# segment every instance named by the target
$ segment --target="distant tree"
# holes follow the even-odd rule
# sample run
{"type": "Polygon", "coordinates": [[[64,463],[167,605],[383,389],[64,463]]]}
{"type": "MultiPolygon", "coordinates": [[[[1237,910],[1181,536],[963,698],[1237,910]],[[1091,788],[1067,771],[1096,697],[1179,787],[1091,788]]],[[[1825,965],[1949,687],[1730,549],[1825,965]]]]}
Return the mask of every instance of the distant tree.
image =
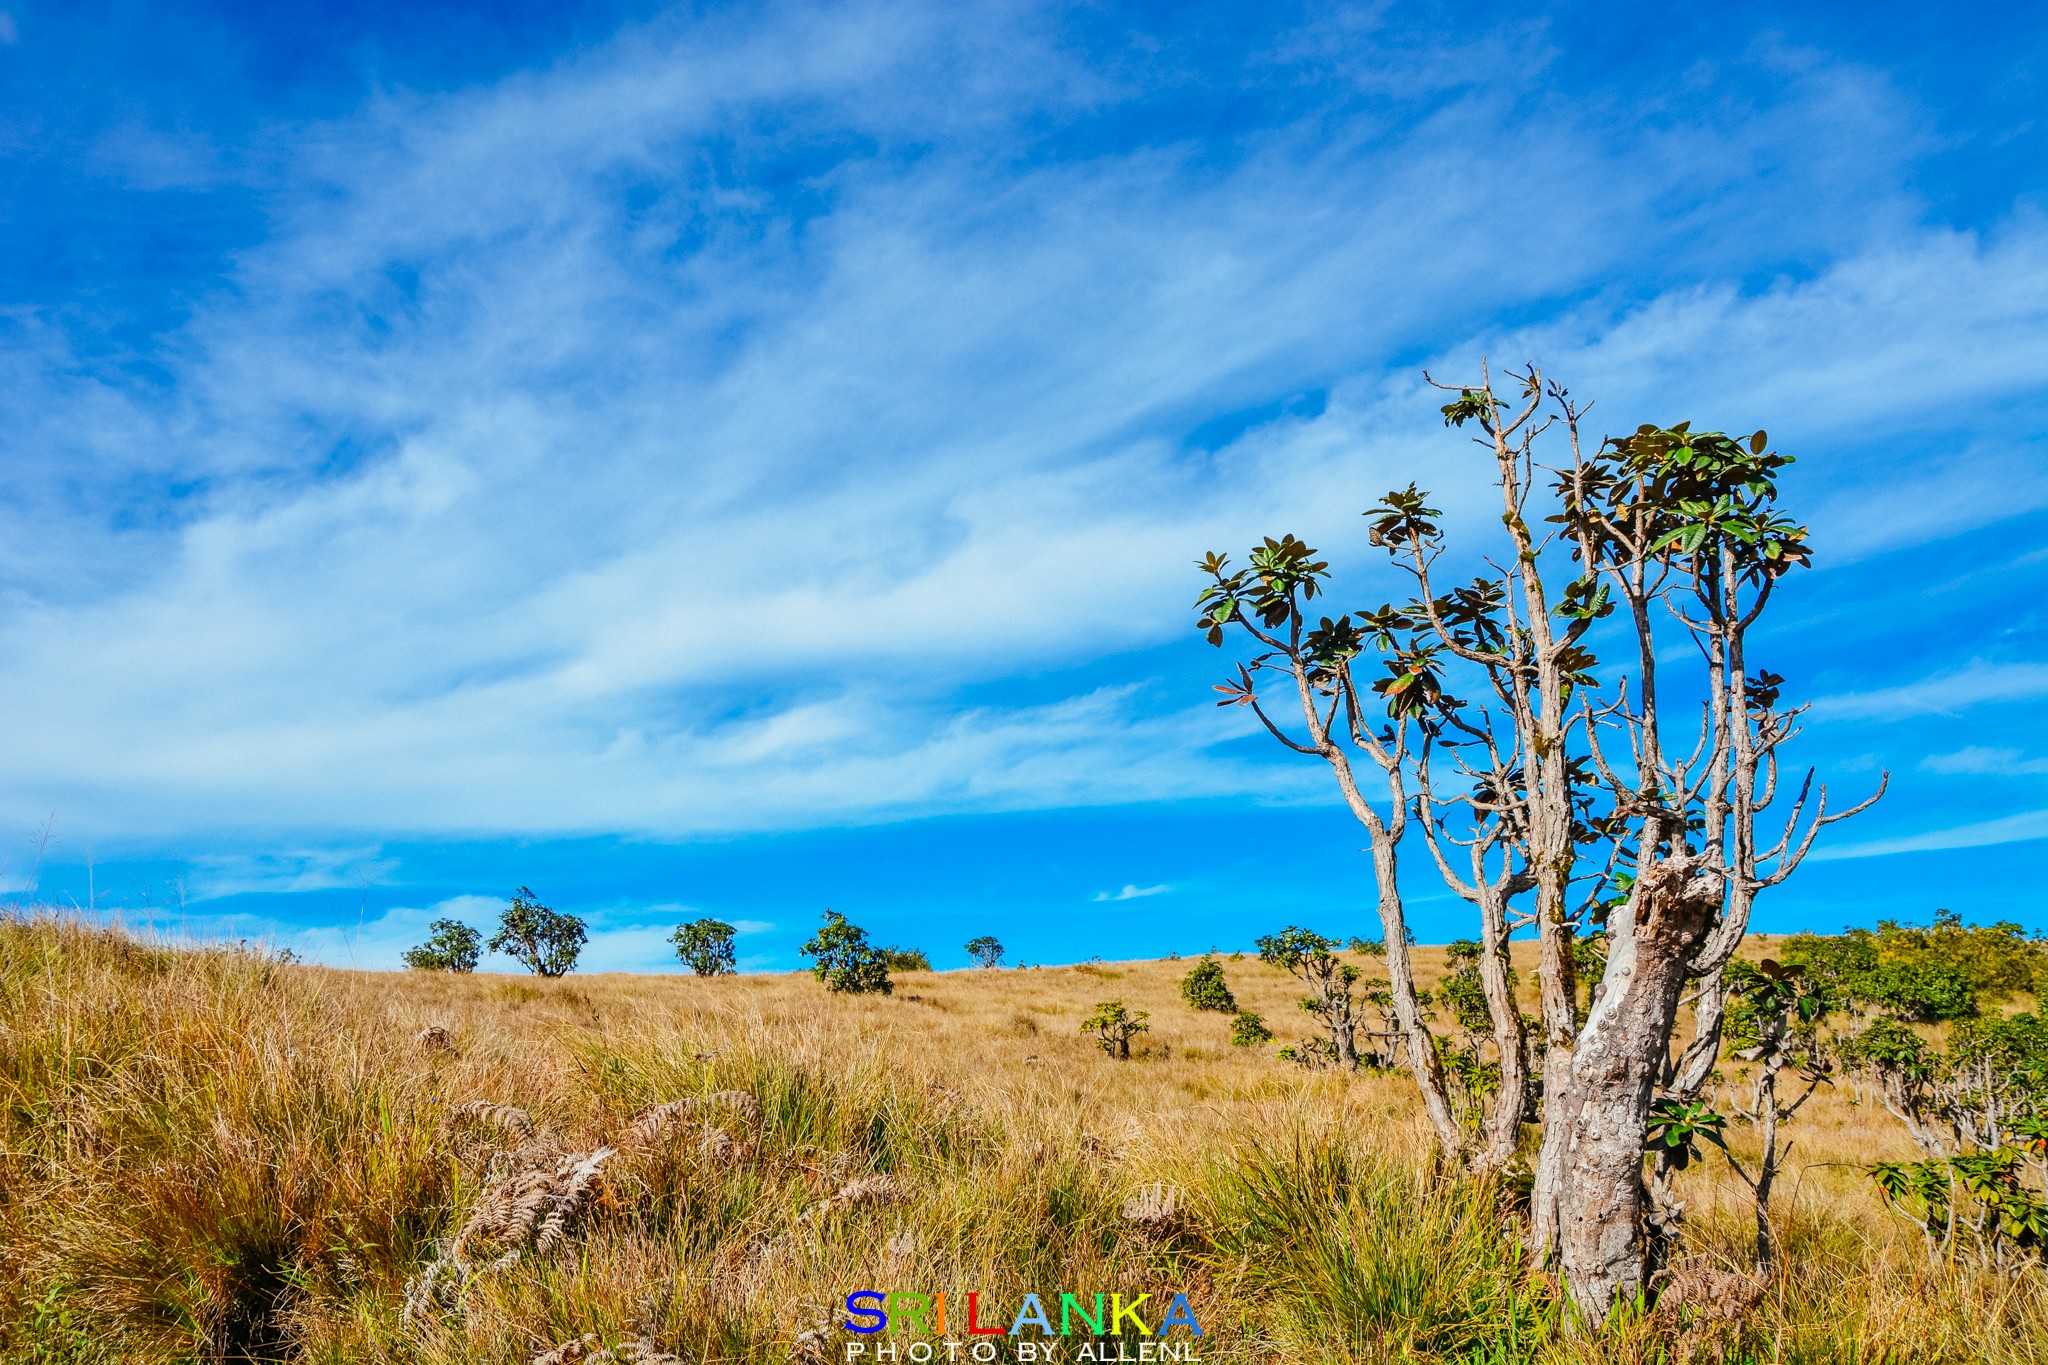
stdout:
{"type": "Polygon", "coordinates": [[[407,951],[402,958],[409,969],[466,973],[474,972],[480,956],[482,943],[480,932],[461,922],[450,919],[442,919],[432,922],[430,936],[426,942],[407,951]]]}
{"type": "Polygon", "coordinates": [[[965,949],[982,969],[993,969],[999,965],[1004,955],[1003,945],[994,936],[983,935],[971,940],[965,945],[965,949]]]}
{"type": "Polygon", "coordinates": [[[932,966],[928,956],[922,949],[891,947],[882,949],[889,971],[932,971],[932,966]]]}
{"type": "MultiPolygon", "coordinates": [[[[1770,979],[1779,993],[1793,985],[1816,1002],[1807,1012],[1846,1021],[1831,1035],[1808,1038],[1793,1024],[1802,1076],[1833,1066],[1902,1123],[1924,1160],[1879,1163],[1866,1168],[1892,1209],[1922,1224],[1930,1252],[1965,1256],[2006,1269],[2040,1264],[2048,1252],[2048,1018],[1981,1009],[2021,991],[2038,994],[2048,979],[2048,946],[2011,923],[1974,926],[1943,909],[1927,927],[1882,920],[1875,930],[1856,928],[1837,936],[1795,934],[1779,947],[1788,964],[1770,979]]],[[[1769,1052],[1757,1053],[1741,1009],[1756,989],[1736,963],[1729,1033],[1740,1046],[1734,1057],[1769,1065],[1769,1052]]]]}
{"type": "Polygon", "coordinates": [[[1212,957],[1205,957],[1182,979],[1181,990],[1185,1001],[1195,1009],[1230,1013],[1237,1009],[1236,1003],[1227,985],[1222,964],[1212,957]]]}
{"type": "Polygon", "coordinates": [[[1109,1055],[1119,1060],[1127,1060],[1130,1055],[1130,1040],[1138,1033],[1149,1031],[1149,1025],[1144,1022],[1150,1015],[1145,1011],[1130,1011],[1121,1001],[1099,1002],[1093,1014],[1080,1025],[1080,1032],[1097,1034],[1098,1045],[1109,1055]]]}
{"type": "Polygon", "coordinates": [[[734,942],[736,931],[733,926],[713,918],[704,918],[679,925],[671,936],[677,955],[697,976],[713,976],[734,973],[736,961],[734,942]]]}
{"type": "Polygon", "coordinates": [[[1810,979],[1859,1020],[1877,1013],[1921,1023],[1975,1018],[1982,1003],[1998,1003],[2018,992],[2048,992],[2048,943],[2026,937],[2020,926],[2007,922],[1984,926],[1967,924],[1951,911],[1940,910],[1929,927],[1882,920],[1875,930],[1853,927],[1839,936],[1795,934],[1781,946],[1787,962],[1806,965],[1810,979]]]}
{"type": "Polygon", "coordinates": [[[833,992],[856,994],[874,993],[887,995],[894,992],[890,974],[889,951],[870,944],[864,931],[837,912],[826,910],[820,930],[800,948],[801,954],[813,959],[813,974],[833,992]]]}
{"type": "Polygon", "coordinates": [[[530,887],[521,886],[500,918],[499,929],[489,942],[489,950],[511,956],[532,972],[543,977],[558,977],[573,971],[588,935],[582,919],[558,912],[539,903],[530,887]]]}
{"type": "Polygon", "coordinates": [[[1230,1040],[1233,1045],[1239,1047],[1256,1047],[1272,1040],[1274,1033],[1265,1025],[1261,1016],[1247,1009],[1239,1009],[1232,1021],[1230,1040]]]}
{"type": "Polygon", "coordinates": [[[1310,987],[1311,995],[1302,1001],[1302,1008],[1321,1020],[1328,1031],[1329,1060],[1350,1070],[1358,1065],[1352,988],[1361,975],[1357,967],[1339,961],[1332,952],[1338,942],[1303,928],[1292,926],[1256,940],[1261,960],[1290,972],[1310,987]]]}
{"type": "Polygon", "coordinates": [[[1383,940],[1352,936],[1347,945],[1350,951],[1362,955],[1382,958],[1386,957],[1386,946],[1383,940]]]}

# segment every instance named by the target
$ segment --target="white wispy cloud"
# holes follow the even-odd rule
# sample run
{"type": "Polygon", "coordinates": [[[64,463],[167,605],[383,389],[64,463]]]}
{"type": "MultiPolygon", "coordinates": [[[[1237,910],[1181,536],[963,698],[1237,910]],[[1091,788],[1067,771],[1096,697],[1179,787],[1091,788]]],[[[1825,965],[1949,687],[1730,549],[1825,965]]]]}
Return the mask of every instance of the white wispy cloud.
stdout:
{"type": "Polygon", "coordinates": [[[2048,809],[2023,812],[1925,832],[1818,849],[1810,856],[1818,862],[1867,858],[1907,853],[1961,849],[2024,842],[2048,838],[2048,809]]]}
{"type": "Polygon", "coordinates": [[[1959,775],[1981,775],[2016,777],[2048,774],[2048,757],[2027,758],[2019,748],[1970,745],[1952,752],[1930,755],[1921,761],[1920,767],[1931,772],[1959,775]]]}
{"type": "Polygon", "coordinates": [[[1149,897],[1167,893],[1174,889],[1169,885],[1157,885],[1146,887],[1141,887],[1135,884],[1127,884],[1117,891],[1099,891],[1091,898],[1095,902],[1119,902],[1149,897]]]}
{"type": "Polygon", "coordinates": [[[183,890],[193,899],[210,899],[249,893],[291,893],[345,889],[369,889],[398,868],[397,860],[383,855],[377,848],[339,848],[222,855],[202,854],[191,859],[191,873],[183,890]]]}
{"type": "Polygon", "coordinates": [[[1819,698],[1811,711],[1818,719],[1897,720],[1926,715],[1954,715],[1974,706],[2030,700],[2048,695],[2048,663],[1975,663],[1927,676],[1911,683],[1819,698]]]}
{"type": "MultiPolygon", "coordinates": [[[[1245,134],[1222,159],[1180,141],[1034,159],[1037,129],[1146,97],[1142,77],[1094,69],[1026,9],[900,4],[649,22],[558,66],[443,97],[388,94],[349,118],[275,132],[274,226],[156,357],[171,382],[142,388],[84,362],[45,318],[12,318],[0,338],[0,450],[24,472],[0,547],[20,592],[0,604],[0,685],[26,723],[0,729],[0,817],[24,826],[56,803],[74,828],[161,839],[221,830],[694,833],[973,810],[1236,794],[1326,800],[1326,776],[1239,755],[1243,724],[1115,662],[1184,635],[1194,555],[1283,529],[1356,544],[1359,507],[1409,478],[1445,486],[1452,517],[1480,513],[1406,357],[1539,353],[1618,413],[1796,412],[1850,524],[1887,493],[1854,487],[1865,418],[1953,424],[1972,401],[2048,381],[2048,230],[2024,217],[1985,237],[1921,227],[1900,206],[1911,115],[1868,73],[1820,63],[1786,71],[1776,101],[1735,118],[1677,120],[1651,139],[1595,108],[1516,105],[1517,52],[1467,53],[1457,82],[1416,54],[1397,71],[1305,31],[1275,61],[1354,64],[1415,109],[1406,123],[1324,109],[1245,134]],[[1263,418],[1215,451],[1187,452],[1181,438],[1212,418],[1314,391],[1320,415],[1263,418]],[[1580,189],[1502,201],[1475,147],[1580,189]],[[1756,289],[1730,241],[1822,264],[1756,289]],[[1000,686],[1109,660],[1056,695],[1000,686]],[[1603,287],[1653,256],[1684,277],[1603,287]],[[1800,212],[1824,178],[1836,213],[1800,212]],[[1503,336],[1493,317],[1542,318],[1503,336]]],[[[375,868],[360,851],[214,868],[220,888],[346,887],[375,868]]],[[[2022,472],[1995,509],[1923,492],[1889,539],[1934,534],[2048,495],[2022,472]]],[[[102,149],[128,182],[199,177],[204,160],[136,128],[102,149]]],[[[1949,490],[1983,487],[2013,447],[1987,428],[1945,466],[1949,490]]],[[[1831,700],[1835,716],[1881,715],[1913,689],[1831,700]]],[[[2037,665],[2000,665],[2001,687],[2047,689],[2037,665]]]]}

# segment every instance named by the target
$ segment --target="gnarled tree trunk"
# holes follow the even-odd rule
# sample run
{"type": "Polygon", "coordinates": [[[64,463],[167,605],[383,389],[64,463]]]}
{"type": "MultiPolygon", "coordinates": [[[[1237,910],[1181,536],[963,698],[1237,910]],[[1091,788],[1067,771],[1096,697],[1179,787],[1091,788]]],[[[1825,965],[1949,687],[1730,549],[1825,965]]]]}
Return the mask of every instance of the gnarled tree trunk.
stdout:
{"type": "Polygon", "coordinates": [[[1587,1325],[1602,1324],[1617,1304],[1635,1299],[1645,1286],[1642,1248],[1637,1232],[1643,1194],[1643,1165],[1649,1113],[1690,962],[1721,904],[1722,876],[1690,853],[1674,855],[1650,867],[1639,880],[1627,909],[1611,927],[1608,965],[1571,1055],[1567,1093],[1552,1098],[1546,1137],[1555,1136],[1559,1260],[1575,1307],[1587,1325]]]}

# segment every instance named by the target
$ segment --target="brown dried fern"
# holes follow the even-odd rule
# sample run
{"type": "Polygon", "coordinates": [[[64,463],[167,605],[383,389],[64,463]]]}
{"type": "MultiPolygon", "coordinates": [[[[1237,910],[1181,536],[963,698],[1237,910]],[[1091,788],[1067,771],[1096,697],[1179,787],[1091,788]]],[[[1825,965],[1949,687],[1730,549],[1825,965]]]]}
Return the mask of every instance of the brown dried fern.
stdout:
{"type": "Polygon", "coordinates": [[[751,1155],[756,1142],[737,1140],[714,1124],[706,1115],[721,1109],[736,1113],[757,1136],[763,1112],[757,1098],[745,1091],[723,1091],[701,1099],[684,1098],[651,1107],[635,1117],[620,1136],[620,1148],[647,1151],[694,1130],[699,1134],[705,1152],[717,1160],[736,1161],[751,1155]]]}
{"type": "Polygon", "coordinates": [[[1168,1240],[1185,1230],[1186,1224],[1179,1208],[1179,1193],[1173,1187],[1157,1183],[1140,1188],[1138,1193],[1125,1201],[1121,1211],[1124,1219],[1145,1241],[1160,1242],[1168,1240]]]}
{"type": "Polygon", "coordinates": [[[851,1181],[834,1194],[814,1205],[800,1216],[799,1223],[810,1223],[837,1211],[860,1206],[882,1206],[897,1203],[907,1198],[907,1191],[893,1176],[886,1174],[871,1174],[851,1181]]]}
{"type": "Polygon", "coordinates": [[[510,1268],[528,1251],[544,1254],[557,1246],[612,1149],[605,1147],[589,1153],[558,1156],[546,1164],[526,1164],[508,1153],[495,1158],[480,1201],[460,1230],[406,1286],[405,1318],[414,1321],[438,1309],[459,1308],[464,1289],[479,1276],[510,1268]]]}
{"type": "Polygon", "coordinates": [[[568,1219],[572,1217],[612,1149],[605,1146],[587,1154],[570,1154],[557,1159],[551,1167],[516,1168],[486,1186],[482,1199],[451,1245],[450,1257],[465,1276],[510,1267],[528,1249],[545,1254],[563,1238],[568,1219]],[[477,1268],[472,1254],[479,1247],[494,1244],[503,1249],[487,1264],[477,1268]]]}
{"type": "Polygon", "coordinates": [[[450,1109],[446,1122],[452,1127],[479,1126],[494,1128],[522,1139],[531,1138],[537,1129],[531,1113],[523,1109],[486,1100],[473,1100],[450,1109]]]}

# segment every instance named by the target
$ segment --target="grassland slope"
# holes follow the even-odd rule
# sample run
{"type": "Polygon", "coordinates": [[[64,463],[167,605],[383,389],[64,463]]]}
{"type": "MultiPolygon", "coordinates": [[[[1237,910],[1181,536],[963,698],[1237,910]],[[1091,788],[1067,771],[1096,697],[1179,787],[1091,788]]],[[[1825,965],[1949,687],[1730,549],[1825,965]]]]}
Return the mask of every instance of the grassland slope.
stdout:
{"type": "MultiPolygon", "coordinates": [[[[1702,1311],[1655,1314],[1592,1343],[1561,1340],[1551,1288],[1522,1261],[1510,1197],[1428,1171],[1429,1143],[1403,1076],[1306,1071],[1228,1043],[1229,1016],[1190,1010],[1178,995],[1186,960],[900,975],[893,997],[831,997],[807,976],[527,978],[348,972],[283,963],[255,950],[161,946],[54,918],[0,920],[0,1361],[17,1362],[323,1361],[466,1365],[551,1359],[844,1360],[843,1299],[853,1289],[948,1292],[955,1338],[970,1290],[985,1322],[1008,1323],[1027,1294],[1106,1294],[1186,1296],[1203,1327],[1200,1358],[1221,1361],[2048,1361],[2048,1309],[2039,1282],[1931,1261],[1872,1197],[1853,1164],[1909,1154],[1883,1117],[1824,1094],[1798,1124],[1800,1175],[1782,1208],[1786,1261],[1739,1332],[1702,1311]],[[1110,1060],[1078,1030],[1095,1003],[1113,998],[1151,1014],[1131,1061],[1110,1060]]],[[[1707,1285],[1744,1270],[1750,1232],[1740,1191],[1710,1160],[1688,1174],[1689,1274],[1707,1285]]],[[[1310,1032],[1294,981],[1252,959],[1225,959],[1229,988],[1287,1039],[1310,1032]]]]}

